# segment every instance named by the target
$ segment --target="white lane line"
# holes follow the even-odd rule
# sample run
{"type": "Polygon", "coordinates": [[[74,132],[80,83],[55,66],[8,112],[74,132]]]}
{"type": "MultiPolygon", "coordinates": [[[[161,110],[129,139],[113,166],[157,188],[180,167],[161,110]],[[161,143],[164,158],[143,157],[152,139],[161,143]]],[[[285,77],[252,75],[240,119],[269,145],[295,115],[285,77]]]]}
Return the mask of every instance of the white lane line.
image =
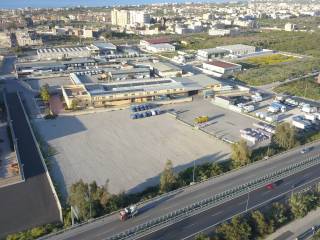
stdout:
{"type": "Polygon", "coordinates": [[[284,186],[289,185],[293,185],[293,183],[289,181],[282,184],[284,186]]]}
{"type": "Polygon", "coordinates": [[[224,212],[222,211],[218,211],[220,212],[217,212],[211,215],[213,217],[218,215],[224,212]]]}
{"type": "Polygon", "coordinates": [[[238,206],[243,204],[247,202],[245,201],[243,201],[236,204],[238,206]]]}

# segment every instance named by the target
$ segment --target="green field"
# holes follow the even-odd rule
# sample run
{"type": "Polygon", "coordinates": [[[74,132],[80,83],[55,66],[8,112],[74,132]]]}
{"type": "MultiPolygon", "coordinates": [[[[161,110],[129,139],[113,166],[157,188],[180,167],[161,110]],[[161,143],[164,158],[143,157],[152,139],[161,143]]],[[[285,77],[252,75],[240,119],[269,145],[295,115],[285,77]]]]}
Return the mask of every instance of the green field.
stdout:
{"type": "Polygon", "coordinates": [[[254,67],[245,71],[238,73],[236,76],[239,80],[250,85],[259,86],[275,82],[281,81],[285,81],[286,79],[298,77],[303,76],[315,70],[320,70],[320,59],[314,59],[302,59],[285,63],[278,64],[274,65],[269,65],[261,66],[257,68],[254,67]]]}
{"type": "Polygon", "coordinates": [[[301,80],[295,81],[291,83],[287,83],[279,86],[274,89],[275,92],[280,93],[285,93],[307,98],[315,100],[320,100],[320,86],[317,82],[316,84],[315,78],[312,77],[301,80]]]}
{"type": "Polygon", "coordinates": [[[292,56],[288,56],[281,54],[271,54],[266,56],[254,57],[248,58],[243,61],[242,62],[255,65],[256,66],[260,66],[273,65],[288,62],[295,60],[296,58],[292,56]]]}
{"type": "Polygon", "coordinates": [[[316,57],[320,57],[320,46],[319,42],[320,36],[320,32],[296,32],[274,31],[265,31],[261,32],[254,32],[244,33],[237,36],[226,36],[222,37],[210,36],[206,33],[196,34],[191,34],[182,36],[180,35],[176,35],[169,37],[176,41],[185,41],[189,43],[185,46],[181,46],[182,49],[195,49],[193,50],[208,48],[212,48],[223,45],[236,44],[243,44],[252,45],[261,48],[276,50],[301,54],[310,55],[316,57]]]}

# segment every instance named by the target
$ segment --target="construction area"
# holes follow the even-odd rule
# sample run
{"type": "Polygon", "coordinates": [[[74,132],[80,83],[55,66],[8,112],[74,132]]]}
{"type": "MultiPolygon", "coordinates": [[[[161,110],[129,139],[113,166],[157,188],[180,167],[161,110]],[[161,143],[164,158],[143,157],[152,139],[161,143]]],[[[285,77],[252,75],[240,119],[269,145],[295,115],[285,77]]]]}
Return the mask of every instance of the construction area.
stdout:
{"type": "Polygon", "coordinates": [[[206,162],[220,161],[229,158],[230,148],[229,144],[223,142],[203,132],[196,130],[176,119],[170,114],[165,113],[160,115],[137,120],[130,119],[130,109],[120,111],[106,112],[75,116],[62,116],[50,121],[42,120],[36,122],[38,130],[46,141],[56,150],[57,154],[51,157],[52,177],[60,184],[64,197],[71,184],[81,179],[87,182],[96,180],[98,184],[103,184],[109,179],[109,191],[114,194],[122,191],[135,192],[140,191],[159,182],[159,175],[162,171],[168,158],[172,161],[176,172],[191,166],[195,163],[200,164],[206,162]]]}

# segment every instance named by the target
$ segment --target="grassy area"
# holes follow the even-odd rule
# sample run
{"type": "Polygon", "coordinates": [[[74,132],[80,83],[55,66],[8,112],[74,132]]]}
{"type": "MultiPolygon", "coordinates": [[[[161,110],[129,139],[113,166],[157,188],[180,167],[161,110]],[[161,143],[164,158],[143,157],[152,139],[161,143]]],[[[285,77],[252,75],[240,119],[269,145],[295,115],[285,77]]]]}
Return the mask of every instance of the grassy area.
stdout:
{"type": "Polygon", "coordinates": [[[226,36],[222,37],[210,36],[206,33],[183,35],[185,36],[177,35],[171,36],[172,39],[178,41],[185,41],[189,43],[185,46],[181,46],[182,49],[195,49],[193,50],[208,48],[212,48],[223,45],[234,44],[244,44],[253,45],[260,48],[264,48],[295,53],[302,54],[310,55],[316,57],[320,57],[320,46],[318,43],[318,39],[320,39],[320,32],[296,32],[274,31],[266,31],[262,32],[250,32],[241,34],[237,36],[226,36]]]}
{"type": "Polygon", "coordinates": [[[258,21],[261,27],[273,27],[284,28],[285,24],[289,22],[297,25],[299,27],[297,28],[308,30],[318,30],[318,25],[320,25],[320,18],[316,17],[313,17],[307,16],[305,17],[294,18],[288,19],[273,19],[269,18],[263,19],[259,19],[258,21]]]}
{"type": "Polygon", "coordinates": [[[295,60],[296,58],[292,56],[288,56],[281,54],[271,54],[271,55],[256,57],[247,58],[247,59],[243,61],[246,63],[252,64],[256,66],[274,65],[276,64],[288,62],[295,60]]]}
{"type": "Polygon", "coordinates": [[[302,80],[300,80],[285,84],[279,86],[274,89],[277,93],[286,93],[294,95],[308,98],[316,100],[320,100],[320,87],[318,83],[316,83],[314,78],[310,77],[302,80]]]}
{"type": "Polygon", "coordinates": [[[320,59],[300,59],[302,60],[292,61],[287,63],[283,63],[274,65],[268,65],[262,66],[258,68],[252,68],[240,73],[236,76],[239,80],[244,82],[250,85],[256,86],[268,84],[273,82],[284,81],[289,78],[293,78],[305,75],[315,70],[320,70],[320,59]]]}
{"type": "Polygon", "coordinates": [[[161,56],[168,58],[172,58],[179,55],[178,54],[177,52],[163,52],[165,53],[160,53],[161,56]]]}

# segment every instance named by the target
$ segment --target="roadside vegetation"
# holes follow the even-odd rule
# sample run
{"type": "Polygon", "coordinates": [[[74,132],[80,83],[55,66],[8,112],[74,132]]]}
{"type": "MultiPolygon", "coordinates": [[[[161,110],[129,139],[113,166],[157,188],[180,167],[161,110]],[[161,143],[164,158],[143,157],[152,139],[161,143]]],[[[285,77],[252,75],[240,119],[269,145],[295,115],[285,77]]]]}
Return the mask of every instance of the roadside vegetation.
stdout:
{"type": "MultiPolygon", "coordinates": [[[[80,222],[87,221],[92,218],[99,217],[119,210],[133,204],[150,199],[164,193],[189,185],[194,181],[199,182],[228,172],[279,153],[304,143],[314,140],[320,139],[320,133],[316,132],[301,136],[289,123],[284,123],[277,126],[275,135],[273,137],[270,146],[259,148],[251,151],[245,141],[240,141],[231,145],[231,159],[228,161],[213,163],[207,163],[188,168],[180,172],[175,172],[171,161],[167,160],[160,178],[159,184],[155,186],[150,187],[139,193],[129,194],[122,192],[118,194],[112,194],[108,192],[109,181],[107,180],[105,184],[100,186],[94,181],[90,183],[86,183],[81,180],[75,183],[70,187],[69,198],[63,205],[64,225],[59,224],[55,225],[48,225],[37,228],[34,231],[38,234],[32,234],[32,230],[22,232],[8,236],[6,240],[34,239],[37,237],[71,226],[71,218],[70,205],[77,206],[79,211],[80,222]]],[[[223,225],[220,230],[219,235],[222,238],[212,238],[215,239],[239,239],[231,237],[238,234],[246,239],[257,239],[252,237],[253,232],[248,235],[244,234],[240,231],[249,227],[245,225],[235,230],[229,237],[230,225],[223,225]]],[[[40,140],[40,146],[46,161],[52,151],[44,146],[40,140]]],[[[276,218],[282,223],[274,223],[277,229],[289,220],[280,220],[286,216],[279,212],[276,218]]],[[[251,225],[251,221],[245,222],[248,220],[242,219],[241,224],[249,224],[251,231],[256,231],[251,225]]],[[[268,216],[263,215],[267,222],[271,221],[268,216]]],[[[263,218],[257,212],[255,218],[263,218]]],[[[270,230],[258,230],[261,234],[270,230]]],[[[59,197],[60,195],[57,185],[56,187],[59,197]]],[[[294,213],[298,216],[304,215],[299,213],[294,213]]],[[[267,229],[273,229],[269,224],[267,229]]],[[[280,205],[282,210],[284,206],[280,205]]],[[[235,223],[238,223],[236,218],[235,223]]]]}
{"type": "Polygon", "coordinates": [[[309,77],[311,78],[307,78],[300,80],[295,81],[290,83],[286,83],[279,86],[274,89],[275,92],[279,93],[283,93],[297,96],[307,98],[314,100],[320,100],[320,86],[316,81],[314,77],[309,77]]]}
{"type": "Polygon", "coordinates": [[[297,219],[305,217],[309,212],[320,206],[320,194],[317,188],[305,193],[295,193],[290,197],[288,201],[280,202],[274,202],[271,207],[266,207],[259,211],[260,210],[253,211],[245,215],[237,215],[227,222],[215,228],[210,236],[207,236],[202,234],[195,237],[195,240],[244,240],[263,239],[267,236],[286,224],[297,219]]]}

